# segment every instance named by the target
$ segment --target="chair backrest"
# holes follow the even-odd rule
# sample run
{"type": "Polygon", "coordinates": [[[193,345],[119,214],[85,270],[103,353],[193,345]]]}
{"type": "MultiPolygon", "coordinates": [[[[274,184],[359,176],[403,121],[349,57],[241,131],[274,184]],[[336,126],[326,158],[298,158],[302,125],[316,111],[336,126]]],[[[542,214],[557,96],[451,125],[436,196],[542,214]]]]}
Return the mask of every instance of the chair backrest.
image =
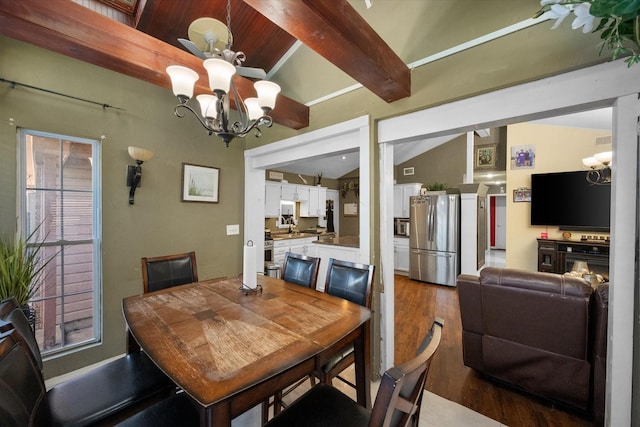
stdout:
{"type": "Polygon", "coordinates": [[[325,285],[325,292],[335,296],[340,297],[369,308],[371,307],[371,289],[373,281],[374,271],[374,266],[365,264],[354,263],[330,258],[329,261],[325,285]]]}
{"type": "Polygon", "coordinates": [[[286,281],[312,289],[316,289],[318,273],[319,271],[320,258],[313,257],[287,252],[285,258],[283,266],[282,279],[286,281]]]}
{"type": "Polygon", "coordinates": [[[41,373],[26,344],[12,323],[0,321],[0,418],[2,426],[44,426],[50,424],[50,415],[45,385],[41,373]]]}
{"type": "Polygon", "coordinates": [[[23,338],[29,349],[30,350],[39,370],[42,371],[43,365],[41,354],[34,332],[24,312],[13,297],[0,302],[0,320],[12,323],[14,327],[23,338]]]}
{"type": "Polygon", "coordinates": [[[144,290],[144,293],[151,292],[183,284],[197,282],[198,278],[195,252],[148,258],[146,257],[141,259],[144,290]]]}
{"type": "Polygon", "coordinates": [[[408,425],[417,426],[421,403],[427,376],[432,359],[440,343],[444,320],[436,319],[423,341],[415,358],[401,365],[387,370],[383,375],[369,422],[369,426],[384,427],[404,427],[408,425]]]}

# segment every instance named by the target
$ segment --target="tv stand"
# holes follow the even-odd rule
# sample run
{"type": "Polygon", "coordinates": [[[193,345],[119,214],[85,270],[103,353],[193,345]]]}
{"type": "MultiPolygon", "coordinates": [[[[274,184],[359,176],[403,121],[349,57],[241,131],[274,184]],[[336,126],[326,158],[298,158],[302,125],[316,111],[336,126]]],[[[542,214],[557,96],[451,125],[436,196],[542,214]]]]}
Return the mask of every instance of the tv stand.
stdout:
{"type": "Polygon", "coordinates": [[[538,238],[538,271],[562,274],[571,270],[574,262],[579,260],[587,262],[590,270],[594,273],[602,275],[608,282],[609,274],[609,256],[610,242],[605,240],[564,240],[542,239],[538,238]]]}

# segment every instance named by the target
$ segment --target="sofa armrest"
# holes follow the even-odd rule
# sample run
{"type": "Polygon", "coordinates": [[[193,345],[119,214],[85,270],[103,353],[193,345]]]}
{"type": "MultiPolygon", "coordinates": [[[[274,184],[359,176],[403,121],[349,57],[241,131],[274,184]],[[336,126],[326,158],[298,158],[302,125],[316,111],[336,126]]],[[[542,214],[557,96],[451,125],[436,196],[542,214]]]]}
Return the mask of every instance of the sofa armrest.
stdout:
{"type": "Polygon", "coordinates": [[[479,334],[483,334],[483,323],[482,319],[483,313],[480,286],[480,281],[479,277],[471,275],[462,274],[457,277],[457,285],[459,300],[462,325],[463,330],[469,332],[479,334]]]}
{"type": "Polygon", "coordinates": [[[484,334],[482,317],[483,315],[479,278],[475,276],[467,275],[459,275],[457,281],[457,285],[462,323],[462,327],[463,361],[465,365],[480,372],[484,372],[483,349],[482,339],[484,334]]]}

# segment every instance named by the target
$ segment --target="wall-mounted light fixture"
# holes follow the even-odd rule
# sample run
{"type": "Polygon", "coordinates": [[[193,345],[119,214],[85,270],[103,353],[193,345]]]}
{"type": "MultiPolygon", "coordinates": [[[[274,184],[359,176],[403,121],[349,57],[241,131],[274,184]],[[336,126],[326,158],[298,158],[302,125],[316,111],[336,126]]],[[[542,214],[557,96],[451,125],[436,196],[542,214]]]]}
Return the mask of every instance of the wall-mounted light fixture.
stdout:
{"type": "Polygon", "coordinates": [[[136,166],[128,165],[127,174],[127,184],[130,188],[129,197],[129,204],[134,204],[134,197],[136,188],[140,186],[142,167],[143,162],[149,160],[153,157],[153,153],[151,151],[141,148],[129,146],[128,151],[130,157],[136,161],[136,166]]]}
{"type": "Polygon", "coordinates": [[[582,159],[583,165],[589,168],[586,179],[590,184],[599,185],[611,185],[611,179],[612,153],[610,150],[605,152],[598,153],[591,157],[582,159]]]}

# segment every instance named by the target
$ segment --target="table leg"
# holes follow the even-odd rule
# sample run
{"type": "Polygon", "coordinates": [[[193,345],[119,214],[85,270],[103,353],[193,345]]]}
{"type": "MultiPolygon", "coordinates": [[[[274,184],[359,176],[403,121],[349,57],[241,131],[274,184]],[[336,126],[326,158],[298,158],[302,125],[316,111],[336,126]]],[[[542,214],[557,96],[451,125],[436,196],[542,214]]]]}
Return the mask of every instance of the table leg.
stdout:
{"type": "Polygon", "coordinates": [[[371,391],[370,387],[371,383],[370,356],[370,321],[368,321],[361,326],[362,333],[354,342],[355,373],[357,397],[357,402],[366,408],[371,410],[371,391]]]}
{"type": "Polygon", "coordinates": [[[229,401],[221,403],[205,408],[201,408],[200,413],[200,425],[203,427],[210,427],[231,426],[231,407],[229,401]]]}
{"type": "Polygon", "coordinates": [[[140,346],[131,333],[128,326],[126,330],[127,336],[126,349],[126,353],[129,354],[138,352],[142,351],[140,346]]]}

